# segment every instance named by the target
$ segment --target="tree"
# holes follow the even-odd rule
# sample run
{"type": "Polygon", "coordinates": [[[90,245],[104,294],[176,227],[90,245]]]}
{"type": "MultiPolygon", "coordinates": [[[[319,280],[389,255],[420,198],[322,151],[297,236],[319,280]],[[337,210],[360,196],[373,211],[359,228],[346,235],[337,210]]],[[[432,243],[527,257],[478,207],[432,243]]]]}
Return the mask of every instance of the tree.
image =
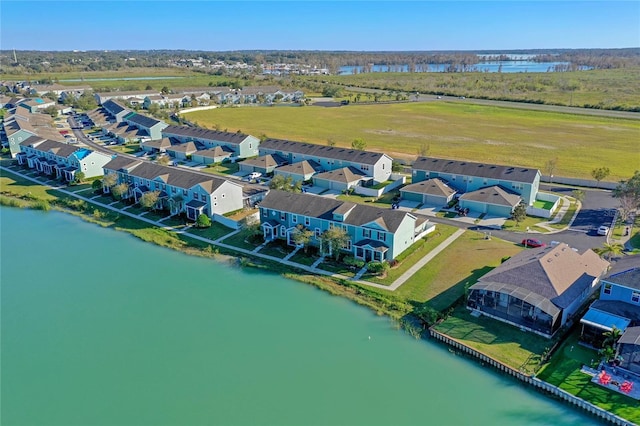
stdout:
{"type": "Polygon", "coordinates": [[[272,179],[269,185],[270,189],[282,190],[282,191],[298,193],[302,192],[302,181],[293,181],[293,177],[291,176],[284,177],[283,175],[275,175],[272,179]]]}
{"type": "Polygon", "coordinates": [[[139,204],[144,208],[148,209],[155,208],[156,204],[158,201],[160,192],[158,191],[148,191],[141,195],[141,196],[139,200],[139,204]]]}
{"type": "Polygon", "coordinates": [[[610,175],[610,169],[607,167],[600,167],[592,170],[591,173],[592,177],[597,181],[597,187],[599,187],[599,183],[604,179],[610,175]]]}
{"type": "Polygon", "coordinates": [[[211,226],[212,222],[210,218],[205,214],[200,214],[197,219],[196,223],[196,227],[201,228],[207,228],[211,226]]]}
{"type": "Polygon", "coordinates": [[[512,214],[512,218],[518,225],[523,221],[526,219],[526,207],[524,203],[519,203],[514,209],[513,213],[512,214]]]}
{"type": "Polygon", "coordinates": [[[397,173],[402,172],[403,168],[403,166],[400,162],[396,161],[393,161],[392,164],[392,172],[397,173]]]}
{"type": "Polygon", "coordinates": [[[345,246],[349,240],[349,236],[347,232],[341,227],[333,226],[335,227],[330,228],[321,234],[320,238],[323,251],[323,253],[331,255],[332,253],[337,261],[339,257],[340,251],[345,246]]]}
{"type": "Polygon", "coordinates": [[[314,235],[312,231],[306,228],[302,224],[298,224],[294,233],[293,234],[293,242],[298,246],[302,246],[305,254],[307,253],[309,243],[314,235]]]}
{"type": "Polygon", "coordinates": [[[605,339],[603,343],[603,347],[606,346],[614,346],[622,335],[622,330],[619,329],[614,325],[611,330],[603,333],[603,335],[605,339]]]}
{"type": "Polygon", "coordinates": [[[617,243],[605,243],[602,248],[596,250],[600,256],[605,257],[610,262],[612,257],[622,256],[624,249],[624,245],[617,243]]]}
{"type": "Polygon", "coordinates": [[[171,91],[170,90],[167,86],[163,86],[161,90],[161,93],[166,95],[167,94],[171,91]]]}
{"type": "Polygon", "coordinates": [[[630,213],[634,212],[640,205],[640,171],[636,171],[633,177],[625,181],[620,182],[613,192],[613,196],[619,200],[621,207],[621,220],[626,221],[630,213]]]}
{"type": "Polygon", "coordinates": [[[365,150],[366,148],[366,142],[361,138],[357,138],[353,140],[351,145],[353,149],[360,150],[365,150]]]}
{"type": "Polygon", "coordinates": [[[336,143],[334,139],[330,138],[328,139],[327,140],[327,146],[328,146],[332,147],[336,145],[336,143]]]}
{"type": "Polygon", "coordinates": [[[49,115],[53,118],[54,118],[58,116],[58,111],[56,107],[53,105],[43,109],[42,112],[49,115]]]}
{"type": "Polygon", "coordinates": [[[103,189],[104,188],[111,188],[115,185],[117,184],[117,176],[115,173],[105,174],[102,180],[103,189]]]}
{"type": "Polygon", "coordinates": [[[156,162],[160,165],[166,166],[169,165],[170,161],[170,157],[168,155],[164,154],[165,155],[158,155],[156,158],[156,162]]]}
{"type": "Polygon", "coordinates": [[[597,352],[602,356],[605,362],[609,362],[615,355],[615,351],[611,346],[607,346],[603,348],[597,352]]]}
{"type": "Polygon", "coordinates": [[[111,192],[114,198],[118,200],[122,199],[127,193],[129,188],[128,184],[123,182],[123,183],[115,185],[111,187],[111,192]]]}
{"type": "Polygon", "coordinates": [[[581,202],[583,202],[586,194],[585,194],[584,190],[577,189],[573,191],[572,190],[572,194],[575,199],[581,202]]]}
{"type": "Polygon", "coordinates": [[[148,84],[145,88],[145,90],[153,90],[153,87],[152,86],[148,84]]]}
{"type": "Polygon", "coordinates": [[[92,184],[92,188],[95,192],[99,191],[103,188],[103,184],[102,180],[98,179],[95,179],[92,184]]]}
{"type": "Polygon", "coordinates": [[[558,160],[556,156],[555,158],[549,159],[545,164],[544,169],[547,174],[548,174],[549,178],[549,182],[552,182],[553,175],[556,169],[558,160]]]}
{"type": "Polygon", "coordinates": [[[80,183],[84,181],[85,179],[85,173],[79,170],[75,172],[74,177],[74,182],[76,183],[80,183]]]}
{"type": "Polygon", "coordinates": [[[418,156],[423,157],[425,157],[429,155],[430,149],[430,144],[428,143],[422,143],[418,149],[418,156]]]}

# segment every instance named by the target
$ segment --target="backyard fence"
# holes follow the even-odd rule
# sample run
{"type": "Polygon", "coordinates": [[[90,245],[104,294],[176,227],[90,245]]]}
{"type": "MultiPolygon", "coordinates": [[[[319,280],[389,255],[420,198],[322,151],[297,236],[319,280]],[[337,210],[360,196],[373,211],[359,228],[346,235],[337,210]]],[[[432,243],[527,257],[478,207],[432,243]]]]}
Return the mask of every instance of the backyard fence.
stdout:
{"type": "Polygon", "coordinates": [[[635,424],[567,392],[551,384],[541,380],[532,375],[526,374],[513,368],[446,335],[441,333],[430,327],[429,332],[430,337],[444,343],[462,353],[473,357],[483,363],[490,365],[500,372],[513,377],[531,386],[540,391],[550,394],[587,412],[612,424],[622,426],[631,426],[635,424]]]}
{"type": "Polygon", "coordinates": [[[528,206],[526,210],[527,215],[546,218],[550,218],[556,210],[559,204],[560,198],[559,196],[548,193],[542,192],[537,193],[536,200],[544,201],[553,203],[552,207],[548,209],[541,208],[537,208],[533,206],[528,206]]]}
{"type": "Polygon", "coordinates": [[[549,176],[542,176],[541,183],[556,183],[577,186],[582,187],[595,188],[606,189],[610,190],[615,189],[618,184],[617,182],[609,182],[601,181],[599,182],[595,180],[583,179],[554,176],[550,178],[549,176]]]}
{"type": "Polygon", "coordinates": [[[397,188],[405,183],[406,177],[402,175],[394,175],[392,174],[390,179],[394,181],[393,182],[379,189],[375,189],[367,187],[357,186],[355,188],[355,192],[361,195],[375,197],[379,197],[397,188]]]}
{"type": "Polygon", "coordinates": [[[224,216],[218,214],[214,214],[214,222],[217,222],[229,228],[236,230],[241,228],[241,222],[233,220],[224,216]]]}

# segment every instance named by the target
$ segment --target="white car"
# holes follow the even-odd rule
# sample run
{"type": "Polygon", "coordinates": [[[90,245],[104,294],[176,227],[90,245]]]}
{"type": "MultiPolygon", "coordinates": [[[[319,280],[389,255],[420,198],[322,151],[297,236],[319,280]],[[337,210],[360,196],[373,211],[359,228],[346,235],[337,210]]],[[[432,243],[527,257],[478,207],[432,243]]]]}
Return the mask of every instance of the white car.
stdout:
{"type": "Polygon", "coordinates": [[[597,230],[597,234],[601,236],[604,236],[608,235],[610,229],[608,226],[602,225],[597,230]]]}
{"type": "Polygon", "coordinates": [[[262,173],[258,172],[253,172],[248,176],[248,180],[252,180],[260,178],[262,175],[262,173]]]}

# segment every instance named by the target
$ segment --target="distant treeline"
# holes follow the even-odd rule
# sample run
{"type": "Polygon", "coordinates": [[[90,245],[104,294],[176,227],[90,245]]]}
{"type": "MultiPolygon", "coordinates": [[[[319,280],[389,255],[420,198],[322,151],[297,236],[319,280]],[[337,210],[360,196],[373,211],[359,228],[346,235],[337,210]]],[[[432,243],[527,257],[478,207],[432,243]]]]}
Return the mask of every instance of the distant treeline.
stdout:
{"type": "MultiPolygon", "coordinates": [[[[228,64],[241,63],[253,66],[253,73],[261,72],[262,64],[276,64],[280,63],[306,65],[326,69],[335,75],[341,66],[360,66],[365,68],[372,64],[392,66],[402,64],[408,65],[410,71],[421,71],[424,64],[448,64],[448,72],[466,72],[475,70],[475,65],[484,60],[510,60],[512,56],[525,55],[534,55],[526,60],[541,62],[567,62],[566,69],[554,69],[554,71],[573,71],[585,66],[597,69],[610,69],[640,66],[640,48],[625,48],[623,49],[567,49],[512,51],[485,51],[395,52],[306,51],[242,51],[216,52],[176,50],[122,51],[66,51],[58,52],[36,51],[16,51],[0,50],[0,74],[22,74],[52,72],[111,71],[140,67],[165,67],[172,66],[187,59],[201,58],[208,62],[223,61],[228,64]]],[[[216,74],[232,73],[239,74],[252,72],[247,70],[233,70],[200,68],[201,71],[216,74]]]]}

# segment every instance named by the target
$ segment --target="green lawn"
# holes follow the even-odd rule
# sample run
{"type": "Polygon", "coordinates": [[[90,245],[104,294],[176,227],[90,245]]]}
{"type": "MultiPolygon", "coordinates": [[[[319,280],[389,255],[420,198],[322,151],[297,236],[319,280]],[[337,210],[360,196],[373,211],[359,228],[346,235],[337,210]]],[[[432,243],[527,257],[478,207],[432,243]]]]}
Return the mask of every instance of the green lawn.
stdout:
{"type": "Polygon", "coordinates": [[[427,254],[455,232],[457,228],[447,225],[438,224],[435,231],[416,242],[401,254],[398,258],[399,263],[396,267],[389,269],[385,278],[371,277],[366,276],[363,278],[377,283],[389,285],[391,284],[419,260],[427,254]]]}
{"type": "Polygon", "coordinates": [[[607,180],[625,179],[633,174],[638,165],[635,157],[620,154],[635,151],[640,123],[634,120],[587,116],[486,106],[454,102],[413,103],[374,105],[351,105],[346,108],[222,108],[185,114],[187,118],[211,127],[218,125],[231,131],[240,130],[250,134],[323,144],[332,139],[339,146],[349,147],[354,139],[361,138],[367,143],[367,149],[384,152],[392,157],[412,160],[421,146],[428,143],[430,156],[542,168],[549,159],[558,158],[555,175],[591,178],[591,170],[606,164],[610,165],[611,173],[607,180]]]}
{"type": "Polygon", "coordinates": [[[529,373],[533,373],[539,362],[540,356],[546,348],[551,345],[550,340],[532,333],[519,331],[520,329],[490,318],[485,317],[473,318],[465,307],[457,307],[451,316],[434,328],[441,332],[514,368],[529,373]]]}
{"type": "Polygon", "coordinates": [[[530,231],[537,231],[535,232],[545,233],[549,231],[544,228],[536,226],[539,223],[548,221],[549,219],[542,218],[538,217],[528,216],[518,224],[514,220],[510,219],[506,220],[502,227],[503,230],[511,231],[516,232],[526,232],[528,227],[530,231]]]}
{"type": "Polygon", "coordinates": [[[222,241],[223,243],[248,250],[252,250],[256,248],[260,244],[253,244],[244,240],[247,240],[250,231],[246,230],[243,230],[238,233],[227,238],[222,241]]]}
{"type": "Polygon", "coordinates": [[[501,263],[502,258],[509,257],[521,251],[521,247],[499,239],[485,240],[482,234],[468,230],[442,252],[423,267],[399,288],[395,292],[396,296],[408,301],[416,306],[424,303],[437,310],[445,310],[464,294],[466,286],[474,284],[482,276],[501,263]]]}
{"type": "MultiPolygon", "coordinates": [[[[217,222],[213,222],[211,226],[207,228],[201,228],[191,227],[187,232],[191,234],[200,236],[211,240],[215,240],[223,236],[228,234],[233,231],[231,228],[226,227],[221,224],[217,222]]],[[[168,221],[162,222],[167,223],[168,221]]]]}
{"type": "Polygon", "coordinates": [[[284,258],[287,254],[293,250],[293,247],[288,247],[288,249],[282,244],[278,242],[272,242],[260,250],[260,254],[268,255],[279,258],[284,258]]]}
{"type": "Polygon", "coordinates": [[[109,148],[115,151],[127,154],[132,154],[132,155],[140,151],[140,144],[138,143],[129,143],[131,144],[119,145],[114,145],[109,148]]]}
{"type": "Polygon", "coordinates": [[[555,203],[551,201],[548,201],[536,200],[533,205],[534,208],[549,210],[551,210],[551,209],[555,203]]]}
{"type": "Polygon", "coordinates": [[[293,262],[308,266],[311,266],[317,259],[317,257],[306,254],[305,255],[302,249],[295,254],[289,260],[293,262]]]}
{"type": "Polygon", "coordinates": [[[224,162],[226,163],[218,163],[214,165],[211,165],[205,168],[199,170],[209,173],[223,175],[231,175],[239,171],[239,163],[224,162]]]}
{"type": "Polygon", "coordinates": [[[557,223],[549,225],[553,228],[558,229],[562,229],[566,227],[572,219],[576,212],[578,205],[575,199],[570,198],[570,205],[568,209],[565,213],[561,220],[557,223]]]}
{"type": "Polygon", "coordinates": [[[348,266],[341,262],[336,262],[331,259],[326,258],[325,261],[319,264],[317,268],[334,273],[341,274],[350,277],[354,277],[357,270],[348,266]]]}
{"type": "Polygon", "coordinates": [[[638,409],[638,402],[624,395],[610,390],[596,384],[591,383],[591,376],[580,372],[583,365],[589,365],[593,362],[597,363],[598,355],[596,351],[578,345],[578,333],[574,332],[553,355],[549,363],[538,373],[537,377],[561,388],[570,393],[586,400],[617,415],[636,423],[640,423],[640,409],[638,409]]]}

